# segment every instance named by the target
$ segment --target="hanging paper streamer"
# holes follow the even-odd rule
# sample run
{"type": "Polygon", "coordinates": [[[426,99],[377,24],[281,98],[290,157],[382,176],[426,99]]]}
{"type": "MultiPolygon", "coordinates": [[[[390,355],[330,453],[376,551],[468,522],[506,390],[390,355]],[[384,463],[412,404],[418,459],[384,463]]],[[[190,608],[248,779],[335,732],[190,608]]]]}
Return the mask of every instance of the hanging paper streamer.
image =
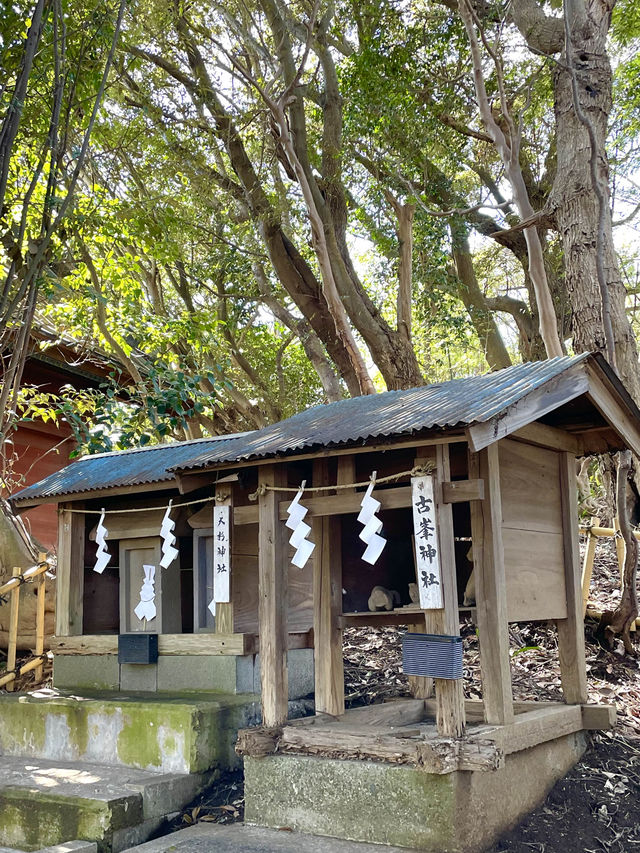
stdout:
{"type": "Polygon", "coordinates": [[[98,545],[96,557],[96,562],[94,566],[94,571],[101,574],[104,570],[111,559],[111,555],[108,551],[106,543],[108,532],[107,528],[104,526],[105,512],[103,508],[96,530],[95,540],[98,545]]]}
{"type": "Polygon", "coordinates": [[[175,527],[175,523],[170,516],[172,505],[172,501],[170,501],[161,525],[160,534],[162,541],[161,549],[162,553],[160,564],[161,568],[168,568],[177,557],[180,552],[175,548],[176,538],[173,532],[175,527]]]}
{"type": "Polygon", "coordinates": [[[444,606],[443,600],[439,554],[439,545],[437,525],[437,517],[435,509],[433,479],[432,475],[411,478],[413,519],[414,527],[416,567],[421,609],[439,609],[444,606]]]}
{"type": "Polygon", "coordinates": [[[154,602],[155,596],[155,590],[154,586],[155,580],[155,566],[151,565],[143,565],[144,574],[144,578],[140,593],[140,601],[134,610],[135,614],[140,621],[146,620],[150,621],[154,619],[156,615],[156,607],[154,602]]]}
{"type": "Polygon", "coordinates": [[[299,503],[307,481],[303,481],[299,490],[295,497],[287,509],[289,517],[285,522],[286,526],[293,531],[291,536],[289,542],[296,550],[291,562],[299,568],[303,568],[315,548],[315,544],[306,538],[311,531],[311,527],[303,520],[309,510],[299,503]]]}
{"type": "Polygon", "coordinates": [[[357,520],[365,526],[359,535],[360,539],[365,542],[367,546],[361,558],[372,565],[376,563],[386,544],[386,540],[379,534],[383,525],[376,515],[380,508],[381,503],[372,497],[377,472],[373,472],[370,483],[361,503],[361,510],[358,516],[357,520]]]}
{"type": "Polygon", "coordinates": [[[231,546],[230,537],[230,507],[226,505],[214,507],[213,586],[213,598],[209,605],[209,609],[215,617],[216,603],[225,603],[230,601],[230,577],[231,569],[230,550],[231,546]]]}

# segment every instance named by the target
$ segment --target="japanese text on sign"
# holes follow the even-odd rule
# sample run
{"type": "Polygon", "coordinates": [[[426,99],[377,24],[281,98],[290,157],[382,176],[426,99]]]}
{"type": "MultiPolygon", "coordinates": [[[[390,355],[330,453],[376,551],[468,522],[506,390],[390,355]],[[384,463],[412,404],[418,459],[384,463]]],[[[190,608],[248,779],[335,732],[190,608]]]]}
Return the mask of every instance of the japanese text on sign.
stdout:
{"type": "Polygon", "coordinates": [[[423,476],[411,478],[416,567],[421,609],[439,609],[443,607],[443,600],[439,553],[439,545],[436,513],[434,499],[433,476],[423,476]]]}
{"type": "Polygon", "coordinates": [[[230,509],[228,505],[214,506],[214,526],[213,531],[214,535],[213,556],[214,565],[213,578],[213,601],[217,603],[230,602],[230,575],[231,571],[230,554],[230,509]]]}

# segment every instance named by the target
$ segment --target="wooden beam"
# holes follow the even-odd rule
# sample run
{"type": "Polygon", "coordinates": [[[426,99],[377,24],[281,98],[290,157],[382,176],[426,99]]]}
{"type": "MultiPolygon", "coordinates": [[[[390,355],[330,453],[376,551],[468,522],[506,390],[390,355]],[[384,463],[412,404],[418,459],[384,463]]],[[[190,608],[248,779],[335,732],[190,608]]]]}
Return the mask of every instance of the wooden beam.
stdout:
{"type": "Polygon", "coordinates": [[[509,652],[509,643],[504,552],[502,537],[502,508],[498,445],[494,444],[476,454],[469,453],[469,472],[473,475],[479,474],[485,481],[485,500],[481,503],[471,503],[471,518],[476,598],[476,612],[480,649],[480,657],[484,704],[487,722],[500,725],[511,722],[514,717],[509,652]]]}
{"type": "MultiPolygon", "coordinates": [[[[63,503],[59,505],[58,528],[58,558],[56,580],[56,636],[82,635],[83,630],[84,559],[85,539],[85,513],[69,511],[72,505],[63,503]]],[[[73,509],[83,509],[83,504],[75,503],[73,509]]]]}
{"type": "Polygon", "coordinates": [[[567,608],[567,618],[556,620],[558,635],[558,644],[562,687],[566,703],[579,704],[587,702],[588,695],[587,688],[581,579],[579,544],[576,462],[572,454],[563,452],[560,457],[560,481],[561,485],[565,580],[567,608]]]}
{"type": "Polygon", "coordinates": [[[469,735],[469,740],[492,740],[501,748],[505,755],[531,748],[541,744],[582,730],[582,708],[578,705],[557,705],[552,707],[548,706],[519,714],[515,718],[513,722],[507,725],[494,727],[482,726],[469,735]]]}
{"type": "Polygon", "coordinates": [[[525,396],[486,422],[477,424],[467,429],[467,435],[472,450],[476,452],[503,438],[537,420],[544,415],[586,393],[591,388],[584,365],[579,364],[561,374],[525,396]]]}
{"type": "Polygon", "coordinates": [[[614,728],[616,723],[616,709],[615,705],[599,704],[582,704],[582,727],[586,730],[601,730],[614,728]]]}
{"type": "MultiPolygon", "coordinates": [[[[223,656],[251,654],[259,651],[254,634],[231,634],[227,635],[217,634],[159,634],[158,639],[158,652],[163,655],[219,655],[223,656]]],[[[85,635],[74,637],[66,637],[54,636],[49,643],[54,654],[67,655],[114,655],[118,653],[118,635],[85,635]]]]}
{"type": "Polygon", "coordinates": [[[640,427],[635,416],[605,382],[600,371],[591,363],[587,368],[587,373],[589,381],[588,397],[612,427],[636,456],[640,456],[640,427]]]}
{"type": "Polygon", "coordinates": [[[261,482],[271,488],[259,496],[259,596],[258,609],[261,657],[261,700],[263,726],[277,726],[283,724],[288,715],[287,626],[288,596],[287,591],[288,570],[286,529],[280,520],[278,510],[280,494],[272,488],[287,484],[285,467],[279,463],[265,468],[261,474],[261,482]]]}
{"type": "MultiPolygon", "coordinates": [[[[313,610],[314,630],[315,712],[339,716],[344,713],[344,674],[342,632],[338,619],[342,606],[341,521],[340,517],[315,517],[312,523],[312,537],[316,547],[313,556],[313,610]]],[[[315,460],[313,468],[313,485],[329,485],[329,480],[326,460],[315,460]]],[[[349,460],[353,457],[342,457],[349,460]]]]}
{"type": "Polygon", "coordinates": [[[484,481],[480,479],[469,479],[443,483],[443,503],[456,503],[483,500],[485,491],[484,486],[484,481]]]}
{"type": "MultiPolygon", "coordinates": [[[[215,610],[215,633],[224,634],[232,634],[234,630],[234,615],[233,592],[234,587],[233,576],[233,557],[231,557],[230,596],[231,601],[217,603],[215,610]]],[[[215,488],[215,502],[216,506],[230,506],[230,523],[229,540],[230,552],[233,553],[233,515],[232,484],[217,484],[215,488]]],[[[215,550],[215,539],[214,541],[214,552],[215,550]]]]}
{"type": "Polygon", "coordinates": [[[570,452],[577,456],[582,456],[584,452],[584,445],[581,438],[567,431],[541,423],[535,422],[526,425],[513,432],[511,437],[529,443],[551,449],[570,452]]]}
{"type": "Polygon", "coordinates": [[[76,507],[81,506],[85,500],[104,497],[128,496],[134,494],[145,494],[151,492],[176,490],[176,484],[173,476],[171,480],[162,482],[92,490],[88,495],[85,491],[80,495],[73,494],[60,496],[22,499],[10,501],[16,512],[20,513],[28,508],[51,503],[76,507]],[[61,498],[64,503],[61,504],[61,498]]]}

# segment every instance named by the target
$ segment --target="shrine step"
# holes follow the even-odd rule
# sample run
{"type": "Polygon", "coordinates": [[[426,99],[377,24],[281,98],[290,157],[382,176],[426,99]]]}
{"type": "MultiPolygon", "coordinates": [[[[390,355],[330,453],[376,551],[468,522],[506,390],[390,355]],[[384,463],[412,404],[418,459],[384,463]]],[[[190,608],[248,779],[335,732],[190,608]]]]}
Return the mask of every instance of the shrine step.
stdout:
{"type": "Polygon", "coordinates": [[[173,816],[185,805],[213,778],[214,774],[160,774],[147,771],[92,763],[55,761],[4,756],[0,778],[0,845],[30,851],[76,839],[96,842],[99,853],[114,853],[147,840],[169,816],[173,816]]]}
{"type": "Polygon", "coordinates": [[[0,755],[71,762],[80,761],[168,773],[189,774],[236,767],[241,763],[233,751],[238,729],[254,723],[260,707],[253,695],[213,694],[182,694],[86,693],[73,695],[51,690],[41,690],[30,694],[0,695],[0,755]]]}

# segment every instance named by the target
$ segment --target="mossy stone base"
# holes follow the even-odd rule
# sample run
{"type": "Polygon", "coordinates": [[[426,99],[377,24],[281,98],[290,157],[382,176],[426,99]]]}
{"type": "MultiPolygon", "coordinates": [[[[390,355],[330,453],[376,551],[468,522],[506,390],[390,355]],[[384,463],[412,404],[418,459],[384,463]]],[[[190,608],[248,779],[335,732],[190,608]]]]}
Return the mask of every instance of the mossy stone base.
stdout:
{"type": "Polygon", "coordinates": [[[433,775],[414,767],[376,762],[328,759],[299,755],[278,755],[245,759],[245,822],[270,827],[287,826],[297,831],[351,840],[401,846],[439,853],[479,853],[541,802],[552,785],[568,771],[585,751],[584,733],[577,733],[507,756],[504,768],[490,772],[459,771],[444,775],[433,775]]]}
{"type": "Polygon", "coordinates": [[[221,694],[195,695],[123,695],[119,693],[84,693],[82,697],[61,695],[52,698],[35,695],[0,696],[0,754],[68,761],[85,761],[143,769],[166,773],[199,773],[214,768],[229,768],[237,766],[239,761],[233,749],[238,728],[251,724],[256,709],[255,697],[221,694]]]}

